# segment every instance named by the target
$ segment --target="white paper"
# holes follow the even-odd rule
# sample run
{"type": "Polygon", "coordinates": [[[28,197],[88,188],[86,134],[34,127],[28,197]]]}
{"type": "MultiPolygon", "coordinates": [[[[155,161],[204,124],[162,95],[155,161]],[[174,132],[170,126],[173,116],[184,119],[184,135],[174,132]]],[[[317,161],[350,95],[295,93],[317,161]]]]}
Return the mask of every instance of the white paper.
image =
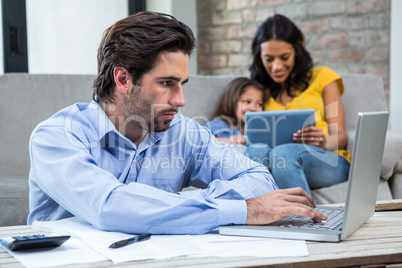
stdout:
{"type": "Polygon", "coordinates": [[[190,239],[196,240],[211,244],[209,245],[214,245],[216,251],[212,253],[200,254],[202,256],[229,257],[237,257],[241,256],[256,257],[295,257],[308,256],[309,254],[305,240],[292,240],[269,238],[252,237],[230,236],[225,236],[217,234],[207,234],[202,236],[195,236],[190,239]]]}
{"type": "Polygon", "coordinates": [[[53,267],[62,265],[84,263],[90,263],[94,262],[107,261],[108,259],[102,255],[98,253],[89,247],[78,238],[72,237],[60,246],[55,248],[38,249],[19,251],[12,251],[4,247],[5,249],[23,265],[28,268],[47,267],[53,267]]]}
{"type": "Polygon", "coordinates": [[[72,232],[94,250],[115,263],[139,260],[169,258],[173,257],[190,255],[198,257],[236,257],[243,256],[266,257],[289,257],[308,256],[308,251],[306,242],[302,240],[290,240],[252,237],[225,236],[219,235],[216,231],[203,235],[152,235],[150,239],[115,249],[108,248],[111,244],[117,241],[133,237],[133,234],[127,234],[116,232],[107,232],[98,230],[88,223],[76,218],[63,219],[65,220],[49,222],[34,222],[34,226],[38,226],[50,228],[56,231],[72,232]]]}
{"type": "Polygon", "coordinates": [[[72,232],[94,250],[116,263],[139,260],[168,258],[210,252],[214,250],[214,246],[202,241],[196,245],[187,240],[182,238],[186,235],[152,235],[149,240],[144,241],[128,245],[120,248],[114,249],[108,247],[113,243],[120,240],[129,238],[135,236],[132,234],[128,234],[116,232],[107,232],[98,230],[88,223],[76,218],[63,219],[65,220],[49,222],[34,222],[34,225],[46,227],[59,231],[72,232]]]}

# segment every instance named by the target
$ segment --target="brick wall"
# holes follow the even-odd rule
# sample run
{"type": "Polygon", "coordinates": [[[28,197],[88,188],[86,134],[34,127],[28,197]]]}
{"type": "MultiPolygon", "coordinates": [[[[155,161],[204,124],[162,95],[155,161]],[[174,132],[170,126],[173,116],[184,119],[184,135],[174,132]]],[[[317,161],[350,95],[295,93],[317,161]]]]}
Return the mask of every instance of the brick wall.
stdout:
{"type": "Polygon", "coordinates": [[[249,75],[248,68],[251,63],[251,41],[258,26],[269,16],[278,13],[285,15],[296,23],[305,35],[307,48],[311,54],[316,66],[323,65],[329,66],[338,72],[349,73],[369,73],[378,75],[383,78],[387,97],[389,96],[389,71],[390,33],[390,0],[197,0],[198,40],[198,73],[206,75],[230,74],[241,75],[249,75]]]}

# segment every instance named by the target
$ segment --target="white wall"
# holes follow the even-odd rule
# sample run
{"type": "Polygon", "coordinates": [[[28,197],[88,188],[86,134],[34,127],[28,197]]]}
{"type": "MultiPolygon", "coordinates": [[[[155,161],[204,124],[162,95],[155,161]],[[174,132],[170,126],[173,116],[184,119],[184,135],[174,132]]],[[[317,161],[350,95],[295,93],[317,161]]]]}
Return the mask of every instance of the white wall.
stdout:
{"type": "Polygon", "coordinates": [[[104,30],[118,20],[127,16],[128,12],[127,0],[53,0],[26,0],[27,16],[28,56],[29,73],[37,74],[41,73],[84,74],[96,74],[97,69],[96,53],[104,30]]]}
{"type": "Polygon", "coordinates": [[[402,64],[402,33],[401,29],[402,23],[402,0],[391,0],[391,36],[390,69],[390,121],[392,129],[402,131],[402,64]]]}
{"type": "Polygon", "coordinates": [[[146,7],[148,11],[160,12],[162,13],[171,14],[172,12],[172,0],[147,0],[146,3],[146,7]]]}
{"type": "MultiPolygon", "coordinates": [[[[164,13],[172,15],[187,25],[191,28],[195,37],[197,38],[197,25],[196,4],[196,0],[147,0],[146,4],[148,11],[152,11],[164,13]]],[[[190,74],[197,74],[197,50],[195,49],[190,59],[189,70],[190,74]]]]}
{"type": "MultiPolygon", "coordinates": [[[[118,20],[127,16],[128,12],[127,0],[26,0],[27,16],[28,62],[29,73],[36,74],[44,73],[53,74],[96,74],[97,69],[96,54],[104,30],[118,20]]],[[[147,0],[148,10],[171,14],[188,25],[197,37],[196,5],[195,0],[147,0]]],[[[0,74],[4,73],[3,37],[2,32],[1,4],[0,0],[0,74]]],[[[190,74],[197,74],[197,54],[196,49],[190,59],[190,74]]]]}

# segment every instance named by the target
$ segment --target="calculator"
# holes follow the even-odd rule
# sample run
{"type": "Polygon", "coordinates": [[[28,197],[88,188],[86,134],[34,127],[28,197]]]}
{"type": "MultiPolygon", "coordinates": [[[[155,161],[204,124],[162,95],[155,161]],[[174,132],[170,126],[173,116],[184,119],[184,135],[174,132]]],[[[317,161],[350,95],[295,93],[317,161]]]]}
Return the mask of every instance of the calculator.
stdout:
{"type": "Polygon", "coordinates": [[[12,251],[16,251],[29,249],[46,248],[51,248],[58,247],[71,237],[67,235],[63,236],[50,235],[38,234],[34,234],[36,235],[19,236],[0,238],[0,243],[12,251]]]}

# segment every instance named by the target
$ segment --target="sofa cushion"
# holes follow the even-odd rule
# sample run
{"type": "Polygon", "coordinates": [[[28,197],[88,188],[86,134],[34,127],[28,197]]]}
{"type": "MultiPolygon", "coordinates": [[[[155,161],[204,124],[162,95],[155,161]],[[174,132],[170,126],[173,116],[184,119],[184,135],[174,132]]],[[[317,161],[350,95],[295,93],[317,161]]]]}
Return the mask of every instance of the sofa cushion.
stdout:
{"type": "Polygon", "coordinates": [[[0,90],[1,94],[0,103],[0,134],[1,132],[0,147],[2,151],[0,155],[0,168],[2,176],[14,176],[27,177],[29,172],[29,162],[28,145],[30,135],[37,124],[46,119],[61,109],[76,102],[83,101],[91,101],[92,85],[95,75],[32,75],[23,73],[10,74],[0,75],[0,90]]]}
{"type": "Polygon", "coordinates": [[[195,119],[199,123],[203,125],[207,122],[212,119],[213,112],[216,108],[225,88],[229,82],[240,76],[230,76],[226,75],[218,76],[209,76],[193,75],[195,76],[190,76],[189,81],[183,88],[186,105],[179,110],[186,116],[195,119]]]}
{"type": "MultiPolygon", "coordinates": [[[[387,132],[384,149],[381,172],[380,175],[382,179],[387,180],[391,178],[395,173],[402,173],[402,132],[392,130],[388,130],[387,132]]],[[[350,131],[347,133],[348,137],[348,142],[347,149],[352,151],[354,140],[355,131],[350,131]]]]}
{"type": "MultiPolygon", "coordinates": [[[[348,184],[348,182],[344,182],[332,186],[318,189],[312,191],[312,196],[314,201],[317,205],[324,204],[341,203],[345,203],[348,184]]],[[[389,200],[393,198],[390,187],[387,181],[380,180],[377,193],[377,200],[389,200]]]]}
{"type": "MultiPolygon", "coordinates": [[[[392,193],[394,199],[402,199],[402,173],[395,173],[390,180],[390,185],[392,193]]],[[[399,163],[399,168],[402,168],[402,163],[399,163]]]]}
{"type": "Polygon", "coordinates": [[[0,177],[0,226],[17,225],[22,225],[26,224],[27,220],[27,216],[29,211],[29,191],[28,182],[27,178],[7,177],[0,177]]]}
{"type": "Polygon", "coordinates": [[[382,164],[381,177],[385,179],[388,179],[396,173],[402,173],[402,132],[400,131],[388,130],[385,144],[383,160],[382,164]]]}
{"type": "Polygon", "coordinates": [[[342,97],[342,99],[345,111],[345,115],[346,130],[351,131],[355,130],[357,116],[358,112],[377,111],[388,111],[388,108],[385,96],[383,81],[381,77],[369,74],[340,74],[343,80],[345,91],[342,97]]]}

